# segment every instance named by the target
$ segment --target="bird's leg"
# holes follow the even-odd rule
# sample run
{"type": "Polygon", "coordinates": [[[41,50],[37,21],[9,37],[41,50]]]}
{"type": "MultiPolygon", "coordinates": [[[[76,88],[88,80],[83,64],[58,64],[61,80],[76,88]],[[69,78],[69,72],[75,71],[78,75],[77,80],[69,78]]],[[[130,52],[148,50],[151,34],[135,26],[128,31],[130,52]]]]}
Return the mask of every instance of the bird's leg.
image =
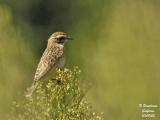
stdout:
{"type": "Polygon", "coordinates": [[[60,85],[62,80],[57,78],[52,78],[50,79],[54,81],[59,85],[60,85]]]}
{"type": "Polygon", "coordinates": [[[57,83],[59,86],[62,82],[61,81],[61,79],[57,79],[57,83]]]}

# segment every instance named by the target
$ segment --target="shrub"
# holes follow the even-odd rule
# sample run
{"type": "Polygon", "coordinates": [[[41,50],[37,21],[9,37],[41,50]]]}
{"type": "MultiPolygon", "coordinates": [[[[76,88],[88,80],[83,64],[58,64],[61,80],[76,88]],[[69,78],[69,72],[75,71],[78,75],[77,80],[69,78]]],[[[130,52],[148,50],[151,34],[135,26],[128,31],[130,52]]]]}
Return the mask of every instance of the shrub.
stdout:
{"type": "Polygon", "coordinates": [[[38,86],[34,93],[30,98],[26,98],[21,102],[14,102],[14,106],[12,110],[12,115],[9,116],[9,119],[12,120],[16,119],[17,120],[102,120],[102,117],[92,110],[92,108],[87,102],[84,97],[85,96],[84,92],[82,92],[80,85],[79,77],[80,71],[77,66],[72,69],[69,69],[57,70],[56,74],[54,79],[46,81],[41,81],[38,86]]]}

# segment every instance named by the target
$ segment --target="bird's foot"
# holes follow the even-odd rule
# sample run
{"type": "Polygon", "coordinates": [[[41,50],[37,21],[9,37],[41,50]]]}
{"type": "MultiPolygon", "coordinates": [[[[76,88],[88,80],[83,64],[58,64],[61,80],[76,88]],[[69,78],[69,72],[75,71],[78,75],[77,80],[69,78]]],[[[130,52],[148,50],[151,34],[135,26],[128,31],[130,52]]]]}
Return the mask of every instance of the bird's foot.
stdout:
{"type": "Polygon", "coordinates": [[[60,85],[62,81],[61,79],[56,78],[52,78],[50,79],[54,81],[59,85],[60,85]]]}

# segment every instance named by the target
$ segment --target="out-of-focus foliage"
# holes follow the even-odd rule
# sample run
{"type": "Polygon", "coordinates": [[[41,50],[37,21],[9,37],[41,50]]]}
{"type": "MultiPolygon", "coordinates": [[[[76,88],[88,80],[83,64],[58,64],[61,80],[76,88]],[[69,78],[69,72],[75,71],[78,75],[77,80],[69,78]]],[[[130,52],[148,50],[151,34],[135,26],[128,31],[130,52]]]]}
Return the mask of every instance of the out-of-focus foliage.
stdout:
{"type": "Polygon", "coordinates": [[[22,37],[20,29],[13,23],[13,18],[10,12],[10,10],[7,6],[3,5],[4,6],[0,6],[0,117],[5,112],[6,112],[11,104],[11,101],[22,95],[23,92],[26,88],[27,83],[28,85],[28,80],[32,79],[30,75],[33,67],[31,63],[35,60],[35,57],[33,57],[32,50],[29,44],[28,43],[26,38],[22,37]]]}
{"type": "Polygon", "coordinates": [[[102,120],[102,117],[100,116],[92,110],[92,107],[88,104],[84,98],[85,93],[83,93],[80,87],[80,83],[79,78],[80,70],[76,67],[72,68],[74,69],[70,69],[64,68],[64,70],[58,70],[53,80],[43,81],[40,82],[35,92],[31,97],[27,98],[22,102],[22,101],[18,102],[14,102],[14,107],[11,115],[8,115],[8,119],[11,120],[102,120]]]}

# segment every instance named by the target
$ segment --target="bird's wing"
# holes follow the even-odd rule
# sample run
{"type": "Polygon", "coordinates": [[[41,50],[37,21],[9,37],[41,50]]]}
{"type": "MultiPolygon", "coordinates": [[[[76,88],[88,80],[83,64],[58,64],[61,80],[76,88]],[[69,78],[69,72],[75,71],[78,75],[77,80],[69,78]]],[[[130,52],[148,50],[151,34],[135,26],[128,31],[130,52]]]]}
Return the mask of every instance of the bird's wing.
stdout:
{"type": "Polygon", "coordinates": [[[60,48],[56,46],[55,46],[51,48],[47,48],[44,52],[38,65],[35,75],[33,83],[34,84],[42,78],[54,67],[57,62],[63,55],[63,49],[60,48]]]}

